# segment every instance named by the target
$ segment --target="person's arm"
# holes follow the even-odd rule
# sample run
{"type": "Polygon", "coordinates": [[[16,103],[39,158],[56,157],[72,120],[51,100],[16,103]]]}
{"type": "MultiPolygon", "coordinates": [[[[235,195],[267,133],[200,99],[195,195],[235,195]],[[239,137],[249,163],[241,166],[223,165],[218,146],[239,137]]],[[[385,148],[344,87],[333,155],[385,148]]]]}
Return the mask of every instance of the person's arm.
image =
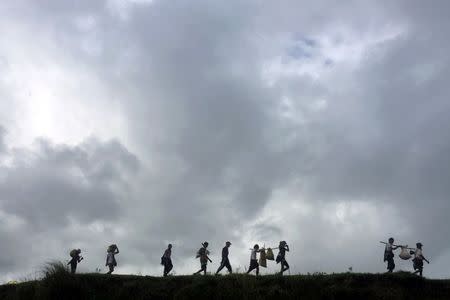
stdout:
{"type": "Polygon", "coordinates": [[[429,261],[422,255],[421,255],[423,260],[425,260],[429,265],[429,261]]]}
{"type": "Polygon", "coordinates": [[[116,248],[115,254],[119,254],[120,253],[118,248],[116,248]]]}
{"type": "Polygon", "coordinates": [[[287,244],[285,249],[287,249],[285,250],[289,252],[289,246],[287,244]]]}

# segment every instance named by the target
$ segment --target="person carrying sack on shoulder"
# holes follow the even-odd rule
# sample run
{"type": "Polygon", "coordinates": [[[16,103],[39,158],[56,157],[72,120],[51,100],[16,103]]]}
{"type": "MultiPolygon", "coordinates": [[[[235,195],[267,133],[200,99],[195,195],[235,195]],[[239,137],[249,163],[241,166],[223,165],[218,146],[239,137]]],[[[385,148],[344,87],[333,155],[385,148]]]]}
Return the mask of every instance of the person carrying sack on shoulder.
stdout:
{"type": "Polygon", "coordinates": [[[384,255],[384,262],[387,262],[387,267],[388,273],[392,273],[395,268],[394,255],[393,251],[399,248],[401,246],[394,245],[394,238],[390,237],[386,245],[384,255]]]}
{"type": "Polygon", "coordinates": [[[166,277],[171,270],[172,270],[173,266],[171,258],[171,254],[172,244],[169,244],[162,257],[161,258],[161,263],[164,267],[163,276],[166,277]]]}
{"type": "Polygon", "coordinates": [[[115,270],[113,269],[117,266],[117,262],[114,255],[119,254],[119,250],[117,246],[118,245],[113,244],[108,247],[107,251],[106,266],[110,267],[109,268],[109,271],[105,274],[110,274],[115,270]]]}
{"type": "Polygon", "coordinates": [[[289,247],[286,242],[287,241],[281,241],[279,245],[279,252],[276,259],[276,263],[281,263],[281,269],[280,274],[283,275],[283,273],[289,269],[289,265],[286,260],[285,258],[286,252],[287,250],[289,253],[289,247]]]}
{"type": "Polygon", "coordinates": [[[261,251],[258,244],[255,244],[253,248],[251,251],[250,265],[248,270],[245,274],[249,274],[251,271],[256,270],[256,274],[258,277],[259,273],[259,266],[257,258],[257,253],[259,253],[261,251]]]}
{"type": "Polygon", "coordinates": [[[227,241],[225,246],[222,250],[222,259],[221,264],[217,271],[216,272],[216,276],[225,266],[230,274],[232,273],[232,268],[228,258],[229,252],[229,247],[231,246],[231,242],[227,241]]]}
{"type": "Polygon", "coordinates": [[[68,263],[71,267],[71,274],[75,274],[76,272],[77,264],[81,262],[83,259],[83,257],[81,255],[81,250],[79,249],[75,249],[70,252],[71,259],[68,263]]]}
{"type": "Polygon", "coordinates": [[[414,274],[420,273],[419,274],[422,278],[423,268],[423,261],[426,261],[429,265],[429,261],[424,257],[422,247],[423,246],[420,242],[416,244],[417,249],[414,252],[413,267],[415,271],[414,274]]]}
{"type": "Polygon", "coordinates": [[[196,275],[202,272],[206,275],[207,269],[207,264],[209,260],[212,263],[211,259],[208,257],[209,253],[209,252],[207,249],[207,248],[209,244],[208,242],[204,242],[203,244],[202,242],[202,249],[201,247],[197,253],[197,254],[196,258],[200,258],[201,269],[193,274],[196,275]]]}

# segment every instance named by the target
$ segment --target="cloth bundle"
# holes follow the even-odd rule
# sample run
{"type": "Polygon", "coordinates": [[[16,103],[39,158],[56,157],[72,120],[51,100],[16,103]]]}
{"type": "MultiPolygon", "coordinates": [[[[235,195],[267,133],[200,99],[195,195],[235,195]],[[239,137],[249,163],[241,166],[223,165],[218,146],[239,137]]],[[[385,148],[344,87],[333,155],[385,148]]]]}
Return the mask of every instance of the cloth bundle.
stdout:
{"type": "Polygon", "coordinates": [[[70,257],[74,258],[75,257],[79,254],[78,250],[76,249],[74,249],[70,251],[70,257]]]}
{"type": "Polygon", "coordinates": [[[275,259],[274,256],[273,250],[270,248],[267,249],[266,258],[268,260],[273,260],[275,259]]]}
{"type": "Polygon", "coordinates": [[[267,257],[265,249],[261,249],[260,254],[259,261],[259,265],[262,267],[267,268],[267,257]]]}
{"type": "Polygon", "coordinates": [[[401,247],[401,251],[399,255],[400,258],[404,260],[409,260],[412,256],[408,250],[407,246],[403,246],[405,247],[401,247]]]}
{"type": "Polygon", "coordinates": [[[115,252],[116,248],[117,250],[117,245],[115,244],[113,244],[109,246],[107,250],[107,252],[115,252]]]}

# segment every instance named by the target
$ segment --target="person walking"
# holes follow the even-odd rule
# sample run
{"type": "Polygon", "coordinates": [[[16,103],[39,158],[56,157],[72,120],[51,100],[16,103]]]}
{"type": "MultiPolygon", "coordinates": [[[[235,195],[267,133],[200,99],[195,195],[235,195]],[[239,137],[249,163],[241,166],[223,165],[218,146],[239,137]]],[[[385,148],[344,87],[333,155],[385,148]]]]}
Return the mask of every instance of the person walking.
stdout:
{"type": "Polygon", "coordinates": [[[384,262],[387,262],[387,267],[388,273],[392,273],[395,268],[394,255],[393,251],[399,248],[401,246],[394,245],[394,238],[390,237],[386,245],[384,255],[384,262]]]}
{"type": "Polygon", "coordinates": [[[227,241],[224,248],[222,250],[222,260],[220,266],[216,272],[216,276],[225,266],[230,274],[232,273],[232,268],[228,258],[229,252],[229,247],[231,246],[231,242],[227,241]]]}
{"type": "Polygon", "coordinates": [[[114,255],[119,254],[119,250],[117,246],[118,245],[113,244],[108,247],[107,251],[106,266],[110,267],[109,268],[109,271],[105,274],[111,274],[114,270],[117,265],[117,262],[114,255]]]}
{"type": "Polygon", "coordinates": [[[196,275],[202,272],[206,275],[207,269],[207,265],[208,261],[211,262],[212,262],[210,258],[208,257],[209,253],[209,252],[207,249],[207,248],[209,244],[208,242],[204,242],[203,244],[202,242],[202,246],[198,251],[196,257],[200,259],[201,269],[193,274],[196,275]]]}
{"type": "Polygon", "coordinates": [[[165,251],[161,259],[161,262],[164,267],[163,276],[166,277],[171,270],[172,270],[173,266],[171,258],[172,248],[172,244],[169,244],[167,249],[165,251]]]}
{"type": "Polygon", "coordinates": [[[282,276],[284,272],[290,268],[285,258],[286,252],[287,250],[289,253],[289,247],[286,242],[287,241],[280,241],[279,248],[279,252],[277,256],[276,261],[277,263],[281,263],[281,269],[280,273],[282,276]]]}
{"type": "Polygon", "coordinates": [[[258,277],[259,273],[259,266],[257,258],[257,253],[261,252],[260,251],[258,243],[257,245],[256,243],[251,251],[250,265],[248,270],[245,274],[249,274],[251,271],[256,270],[256,274],[258,277]]]}
{"type": "Polygon", "coordinates": [[[83,257],[81,255],[81,250],[79,249],[74,249],[70,252],[71,260],[67,264],[71,266],[71,274],[75,274],[76,272],[77,264],[81,262],[83,259],[83,257]]]}
{"type": "Polygon", "coordinates": [[[423,261],[426,261],[429,265],[429,261],[424,257],[422,248],[423,246],[420,242],[416,244],[416,249],[414,252],[413,267],[415,271],[414,274],[418,274],[417,273],[422,277],[423,269],[423,261]]]}

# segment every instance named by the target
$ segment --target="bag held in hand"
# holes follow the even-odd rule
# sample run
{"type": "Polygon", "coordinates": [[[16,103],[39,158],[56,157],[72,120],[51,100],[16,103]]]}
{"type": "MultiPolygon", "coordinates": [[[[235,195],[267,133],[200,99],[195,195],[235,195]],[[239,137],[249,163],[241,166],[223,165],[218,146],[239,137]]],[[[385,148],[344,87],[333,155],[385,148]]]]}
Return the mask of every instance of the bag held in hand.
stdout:
{"type": "Polygon", "coordinates": [[[272,260],[273,262],[274,258],[275,260],[273,250],[270,248],[267,249],[266,258],[268,260],[272,260]]]}
{"type": "Polygon", "coordinates": [[[267,268],[267,260],[266,260],[267,258],[265,249],[263,249],[260,251],[259,264],[260,266],[266,268],[267,268]]]}
{"type": "Polygon", "coordinates": [[[407,246],[405,247],[401,247],[401,251],[399,255],[400,258],[404,260],[409,260],[412,256],[409,251],[408,252],[407,246]]]}

